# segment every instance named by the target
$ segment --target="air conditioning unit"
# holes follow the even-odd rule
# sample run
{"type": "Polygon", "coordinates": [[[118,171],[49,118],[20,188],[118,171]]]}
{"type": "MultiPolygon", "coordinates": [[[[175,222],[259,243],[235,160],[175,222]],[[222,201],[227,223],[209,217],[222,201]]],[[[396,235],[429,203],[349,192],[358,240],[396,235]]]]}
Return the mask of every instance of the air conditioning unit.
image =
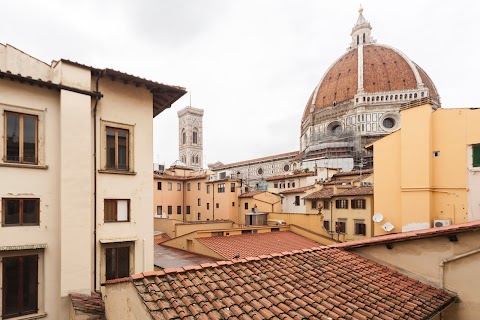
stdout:
{"type": "Polygon", "coordinates": [[[215,176],[214,175],[210,175],[212,176],[209,176],[209,181],[214,181],[215,180],[215,176]]]}
{"type": "Polygon", "coordinates": [[[451,220],[449,219],[446,219],[442,220],[434,220],[434,227],[440,227],[447,226],[451,225],[451,220]]]}
{"type": "Polygon", "coordinates": [[[371,186],[372,185],[371,182],[363,181],[361,182],[361,186],[371,186]]]}

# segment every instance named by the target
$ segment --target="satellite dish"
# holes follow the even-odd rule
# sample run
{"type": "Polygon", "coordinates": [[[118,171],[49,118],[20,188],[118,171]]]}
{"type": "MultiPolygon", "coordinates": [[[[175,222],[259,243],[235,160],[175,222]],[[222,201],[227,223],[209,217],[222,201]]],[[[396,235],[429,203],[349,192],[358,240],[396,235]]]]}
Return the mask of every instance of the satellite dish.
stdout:
{"type": "Polygon", "coordinates": [[[385,231],[389,232],[393,230],[394,229],[394,225],[392,223],[388,222],[386,222],[386,223],[382,225],[382,229],[385,231]]]}
{"type": "Polygon", "coordinates": [[[383,219],[384,218],[382,214],[381,213],[377,213],[373,215],[372,220],[375,222],[381,222],[383,219]]]}

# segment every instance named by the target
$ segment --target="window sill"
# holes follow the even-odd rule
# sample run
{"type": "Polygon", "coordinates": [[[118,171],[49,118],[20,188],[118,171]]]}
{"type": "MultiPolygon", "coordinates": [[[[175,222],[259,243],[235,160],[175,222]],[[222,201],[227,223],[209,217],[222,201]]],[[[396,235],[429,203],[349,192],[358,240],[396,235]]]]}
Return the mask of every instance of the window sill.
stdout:
{"type": "Polygon", "coordinates": [[[43,312],[39,313],[31,314],[28,315],[15,317],[9,318],[7,319],[18,320],[33,320],[37,319],[46,318],[47,317],[47,313],[43,312]]]}
{"type": "Polygon", "coordinates": [[[1,162],[0,165],[2,167],[14,167],[18,168],[35,169],[41,169],[45,170],[48,169],[48,165],[41,165],[31,164],[15,163],[5,162],[1,162]]]}
{"type": "Polygon", "coordinates": [[[135,175],[138,173],[129,171],[114,170],[110,170],[102,169],[97,171],[100,173],[112,174],[129,175],[135,175]]]}

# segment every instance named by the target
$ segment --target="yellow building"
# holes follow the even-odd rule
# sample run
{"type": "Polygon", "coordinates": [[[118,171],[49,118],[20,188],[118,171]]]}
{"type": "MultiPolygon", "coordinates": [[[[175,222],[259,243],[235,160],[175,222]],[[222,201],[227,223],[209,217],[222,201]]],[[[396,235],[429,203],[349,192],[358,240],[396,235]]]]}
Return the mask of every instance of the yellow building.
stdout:
{"type": "Polygon", "coordinates": [[[392,232],[403,232],[450,224],[455,224],[480,219],[480,174],[476,174],[480,169],[480,109],[438,109],[428,99],[404,105],[401,112],[402,127],[395,132],[373,143],[374,159],[374,191],[375,195],[374,206],[375,213],[380,213],[383,219],[375,224],[374,233],[376,235],[392,232]]]}
{"type": "Polygon", "coordinates": [[[238,213],[239,207],[238,196],[240,192],[240,182],[237,180],[227,179],[214,179],[216,175],[210,172],[196,171],[179,162],[162,173],[156,173],[153,178],[154,200],[155,215],[158,217],[172,219],[187,222],[197,221],[230,220],[234,221],[238,223],[238,213]]]}
{"type": "Polygon", "coordinates": [[[101,289],[101,284],[107,280],[126,277],[133,273],[153,270],[153,241],[151,171],[153,128],[152,119],[168,107],[186,92],[183,88],[169,86],[110,69],[99,69],[64,60],[45,63],[11,46],[0,44],[0,165],[0,197],[2,202],[0,216],[0,281],[2,300],[0,307],[0,318],[31,319],[69,319],[69,293],[89,294],[101,289]]]}

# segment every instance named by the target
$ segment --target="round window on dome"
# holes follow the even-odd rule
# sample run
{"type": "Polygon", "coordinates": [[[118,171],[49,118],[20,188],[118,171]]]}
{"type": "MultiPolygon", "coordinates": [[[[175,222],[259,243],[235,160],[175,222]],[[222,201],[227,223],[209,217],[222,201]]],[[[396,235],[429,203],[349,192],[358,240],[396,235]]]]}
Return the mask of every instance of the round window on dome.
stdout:
{"type": "Polygon", "coordinates": [[[382,123],[385,128],[390,129],[394,127],[396,122],[395,121],[393,118],[389,117],[387,118],[385,118],[382,123]]]}
{"type": "Polygon", "coordinates": [[[260,167],[257,171],[259,175],[262,175],[263,173],[263,169],[261,168],[260,167]]]}
{"type": "Polygon", "coordinates": [[[290,169],[290,167],[287,163],[284,167],[284,171],[289,171],[290,169]]]}

